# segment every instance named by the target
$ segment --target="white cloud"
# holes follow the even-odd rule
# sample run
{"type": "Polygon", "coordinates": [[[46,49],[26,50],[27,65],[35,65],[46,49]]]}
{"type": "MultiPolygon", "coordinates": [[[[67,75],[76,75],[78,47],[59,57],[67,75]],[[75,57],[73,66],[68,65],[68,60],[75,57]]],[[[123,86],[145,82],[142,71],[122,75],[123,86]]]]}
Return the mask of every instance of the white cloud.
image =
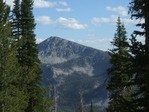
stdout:
{"type": "Polygon", "coordinates": [[[34,3],[34,7],[37,8],[49,7],[53,7],[58,4],[56,3],[58,2],[53,2],[41,0],[35,0],[34,3]]]}
{"type": "Polygon", "coordinates": [[[48,24],[53,24],[53,22],[49,16],[38,16],[40,17],[36,18],[36,22],[37,21],[41,24],[47,25],[48,24]]]}
{"type": "MultiPolygon", "coordinates": [[[[116,25],[116,24],[118,17],[117,15],[111,15],[111,17],[109,18],[101,18],[93,17],[95,18],[91,19],[91,23],[97,26],[98,26],[102,23],[106,23],[114,25],[116,25]]],[[[139,21],[141,20],[132,19],[134,20],[127,18],[121,18],[121,22],[124,22],[125,25],[132,24],[136,24],[141,22],[141,24],[144,20],[139,21]]]]}
{"type": "Polygon", "coordinates": [[[53,2],[42,0],[34,0],[34,7],[37,8],[42,8],[49,7],[53,7],[57,5],[67,6],[67,3],[65,2],[53,2]]]}
{"type": "Polygon", "coordinates": [[[113,8],[109,6],[107,6],[106,9],[108,10],[117,12],[123,16],[127,16],[128,15],[128,11],[125,9],[127,8],[125,8],[121,6],[120,6],[113,8]]]}
{"type": "Polygon", "coordinates": [[[109,23],[110,21],[110,19],[108,18],[99,18],[95,17],[90,21],[95,25],[97,25],[99,23],[109,23]]]}
{"type": "Polygon", "coordinates": [[[38,22],[41,24],[45,25],[49,24],[53,24],[56,28],[65,29],[83,29],[87,28],[87,24],[79,24],[79,23],[76,19],[72,18],[65,18],[61,17],[54,21],[49,17],[47,16],[39,16],[41,17],[37,17],[36,20],[38,22]]]}
{"type": "Polygon", "coordinates": [[[145,37],[143,36],[137,36],[137,40],[143,43],[144,45],[145,41],[145,37]]]}
{"type": "Polygon", "coordinates": [[[12,10],[13,6],[13,1],[15,0],[6,0],[6,4],[10,6],[12,10]]]}
{"type": "Polygon", "coordinates": [[[64,6],[68,6],[66,2],[61,2],[63,1],[59,2],[58,3],[64,6]]]}
{"type": "Polygon", "coordinates": [[[56,8],[56,11],[61,12],[68,12],[73,11],[69,8],[63,9],[56,8]]]}
{"type": "Polygon", "coordinates": [[[74,42],[76,41],[73,39],[67,38],[67,40],[74,42]]]}
{"type": "Polygon", "coordinates": [[[64,29],[62,28],[67,29],[85,29],[87,26],[87,24],[79,24],[79,23],[76,19],[72,18],[67,18],[69,19],[61,17],[59,18],[55,21],[56,28],[57,26],[57,28],[61,28],[64,29]]]}
{"type": "Polygon", "coordinates": [[[97,39],[82,40],[77,40],[76,42],[86,46],[88,46],[101,50],[106,51],[111,48],[111,43],[109,42],[113,40],[109,38],[110,39],[99,39],[95,38],[97,39]]]}
{"type": "Polygon", "coordinates": [[[45,40],[43,39],[41,39],[37,38],[36,41],[36,43],[40,43],[45,40]]]}
{"type": "MultiPolygon", "coordinates": [[[[42,8],[49,7],[53,7],[57,5],[67,6],[67,3],[65,2],[59,1],[61,2],[52,2],[44,0],[34,0],[34,7],[37,8],[42,8]]],[[[10,7],[11,5],[11,9],[13,6],[13,1],[15,0],[6,0],[6,2],[10,7]]]]}
{"type": "Polygon", "coordinates": [[[101,18],[93,17],[95,18],[91,19],[91,23],[97,26],[101,24],[99,23],[110,23],[111,24],[116,23],[118,16],[113,15],[112,14],[110,18],[101,18]]]}

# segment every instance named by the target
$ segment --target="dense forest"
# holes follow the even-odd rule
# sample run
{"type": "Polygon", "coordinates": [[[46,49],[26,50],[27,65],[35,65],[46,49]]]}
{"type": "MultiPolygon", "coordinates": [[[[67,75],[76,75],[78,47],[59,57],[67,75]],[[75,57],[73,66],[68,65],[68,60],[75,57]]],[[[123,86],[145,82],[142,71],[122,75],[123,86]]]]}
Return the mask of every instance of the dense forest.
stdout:
{"type": "MultiPolygon", "coordinates": [[[[45,88],[42,85],[42,80],[41,73],[43,72],[40,66],[40,61],[38,58],[38,51],[35,36],[34,30],[36,26],[33,13],[33,0],[14,0],[14,6],[12,10],[10,8],[5,2],[4,0],[0,0],[0,112],[51,112],[50,108],[52,104],[51,100],[46,96],[47,92],[45,88]]],[[[107,70],[109,77],[110,77],[107,88],[110,92],[109,99],[110,99],[107,109],[106,107],[107,112],[149,112],[149,60],[149,0],[132,0],[129,4],[129,12],[131,15],[131,19],[137,19],[145,21],[141,22],[135,25],[142,29],[139,31],[134,31],[130,38],[127,37],[127,32],[123,23],[119,17],[117,21],[116,32],[114,35],[113,41],[110,43],[113,45],[113,49],[108,50],[111,57],[110,62],[113,66],[107,70]],[[144,44],[136,39],[141,36],[145,38],[144,44]]],[[[94,105],[91,101],[91,107],[90,112],[94,112],[94,105]]],[[[79,105],[81,106],[80,112],[85,112],[83,105],[79,105]]]]}
{"type": "Polygon", "coordinates": [[[125,29],[124,25],[118,17],[117,26],[116,33],[115,33],[113,41],[110,43],[113,45],[113,49],[110,49],[109,53],[111,57],[110,61],[112,65],[112,67],[108,69],[108,73],[110,77],[109,83],[107,87],[107,88],[110,92],[110,94],[109,99],[110,97],[109,105],[107,109],[108,112],[148,112],[149,110],[149,57],[149,1],[147,0],[133,0],[130,2],[129,11],[132,19],[137,19],[145,21],[143,22],[139,21],[141,22],[135,25],[141,28],[142,29],[139,31],[134,31],[129,41],[126,30],[125,29]],[[145,42],[143,43],[136,39],[141,36],[145,38],[145,42]]]}
{"type": "Polygon", "coordinates": [[[31,0],[22,0],[20,3],[20,0],[14,0],[14,7],[11,11],[9,5],[8,7],[4,1],[5,0],[0,0],[0,112],[46,112],[48,108],[50,105],[50,100],[47,99],[45,95],[46,90],[42,87],[41,82],[42,77],[41,76],[42,71],[40,67],[39,68],[40,62],[38,58],[38,52],[37,45],[35,41],[35,36],[34,32],[35,26],[33,12],[32,14],[33,6],[33,1],[31,0]]]}

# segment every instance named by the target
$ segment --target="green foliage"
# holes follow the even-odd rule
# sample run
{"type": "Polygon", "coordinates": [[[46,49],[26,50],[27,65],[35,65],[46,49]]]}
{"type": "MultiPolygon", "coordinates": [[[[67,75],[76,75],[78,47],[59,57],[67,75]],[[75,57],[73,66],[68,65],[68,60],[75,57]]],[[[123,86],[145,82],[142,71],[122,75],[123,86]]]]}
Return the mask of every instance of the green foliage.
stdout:
{"type": "Polygon", "coordinates": [[[110,77],[109,83],[107,87],[107,89],[111,92],[109,105],[107,110],[111,112],[112,111],[128,111],[126,107],[124,110],[123,106],[127,104],[129,99],[130,91],[129,93],[130,87],[128,89],[127,85],[130,80],[130,79],[132,76],[130,72],[131,70],[131,64],[132,66],[131,60],[130,62],[131,57],[129,49],[129,44],[127,40],[126,31],[122,22],[121,24],[120,18],[118,18],[117,23],[117,28],[113,41],[111,42],[114,47],[114,48],[110,50],[110,53],[111,57],[110,61],[112,65],[112,67],[108,69],[108,73],[110,77]]]}
{"type": "Polygon", "coordinates": [[[148,110],[148,108],[147,108],[149,104],[148,103],[148,95],[146,94],[149,90],[148,88],[149,86],[148,79],[149,81],[148,75],[149,71],[148,66],[149,68],[149,56],[148,54],[149,50],[147,46],[142,44],[142,43],[137,41],[135,37],[132,37],[131,42],[132,42],[131,51],[134,56],[132,60],[133,65],[132,72],[134,75],[135,73],[133,80],[132,78],[131,84],[136,86],[135,92],[134,92],[132,97],[135,97],[135,101],[134,99],[133,104],[135,107],[135,111],[146,111],[146,109],[148,110]]]}
{"type": "Polygon", "coordinates": [[[7,112],[46,112],[48,108],[52,105],[50,100],[44,96],[46,94],[41,84],[42,79],[41,75],[42,71],[40,67],[39,68],[40,62],[38,58],[38,54],[37,45],[35,41],[35,36],[34,31],[35,25],[32,10],[33,1],[31,0],[22,0],[21,4],[19,0],[14,0],[14,9],[12,10],[12,14],[11,18],[14,21],[10,21],[10,15],[9,17],[10,8],[2,1],[4,0],[0,0],[0,111],[7,112]]]}
{"type": "Polygon", "coordinates": [[[11,25],[13,31],[12,34],[16,40],[14,41],[18,42],[15,44],[19,44],[18,41],[19,43],[18,39],[19,41],[21,34],[21,22],[20,21],[21,17],[21,13],[20,0],[14,0],[14,7],[12,11],[13,15],[12,14],[13,22],[12,21],[11,25]]]}
{"type": "Polygon", "coordinates": [[[137,87],[135,93],[134,91],[133,97],[137,97],[136,98],[133,102],[133,103],[135,106],[135,111],[144,112],[145,112],[149,111],[149,87],[149,75],[148,77],[149,71],[149,50],[149,13],[149,1],[147,0],[132,0],[132,2],[130,2],[130,7],[129,12],[131,13],[132,17],[133,18],[141,20],[145,19],[144,20],[144,21],[140,23],[139,23],[135,25],[141,27],[141,30],[139,31],[135,31],[133,32],[131,42],[132,44],[130,48],[131,48],[131,51],[134,56],[132,60],[133,64],[133,69],[132,73],[135,74],[134,78],[132,81],[132,85],[134,85],[137,87]],[[137,36],[143,36],[145,39],[145,44],[141,43],[142,42],[137,41],[137,36]]]}
{"type": "Polygon", "coordinates": [[[117,88],[121,88],[121,87],[123,88],[128,80],[129,80],[129,76],[127,72],[128,68],[131,62],[129,60],[130,56],[128,48],[128,44],[126,36],[126,32],[123,24],[121,23],[120,18],[118,18],[117,27],[117,28],[114,39],[113,40],[111,43],[112,43],[113,46],[114,44],[114,49],[111,49],[110,52],[111,58],[110,63],[111,61],[112,66],[109,70],[108,68],[108,73],[110,76],[111,77],[110,82],[108,86],[108,89],[111,90],[115,90],[117,88]],[[115,83],[116,82],[118,83],[115,83]]]}
{"type": "Polygon", "coordinates": [[[27,106],[26,99],[26,95],[24,95],[24,90],[19,88],[18,87],[17,85],[20,79],[19,75],[20,73],[20,68],[16,57],[15,46],[13,45],[13,41],[11,33],[12,33],[12,29],[10,27],[9,16],[10,8],[2,1],[4,0],[0,0],[0,38],[0,111],[9,112],[22,112],[26,104],[27,106]]]}
{"type": "Polygon", "coordinates": [[[27,106],[24,111],[27,112],[44,112],[46,111],[45,104],[43,103],[47,102],[45,99],[44,89],[43,88],[41,84],[42,78],[40,74],[42,73],[42,71],[40,67],[39,68],[40,62],[38,58],[38,54],[37,45],[35,41],[35,37],[34,30],[35,28],[34,17],[32,13],[33,7],[33,1],[31,0],[22,0],[20,4],[20,1],[18,0],[14,0],[15,6],[13,10],[14,16],[14,22],[12,25],[13,29],[13,33],[15,37],[17,40],[17,56],[18,62],[21,67],[21,82],[20,84],[21,88],[24,84],[25,86],[25,93],[27,96],[27,106]]]}

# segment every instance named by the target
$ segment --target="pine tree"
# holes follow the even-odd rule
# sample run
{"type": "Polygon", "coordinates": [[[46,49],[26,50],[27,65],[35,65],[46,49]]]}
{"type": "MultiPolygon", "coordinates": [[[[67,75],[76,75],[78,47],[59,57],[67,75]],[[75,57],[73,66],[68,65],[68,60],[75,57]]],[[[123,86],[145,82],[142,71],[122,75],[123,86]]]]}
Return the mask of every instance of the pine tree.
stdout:
{"type": "Polygon", "coordinates": [[[110,50],[110,55],[111,57],[110,62],[112,65],[112,67],[108,69],[108,73],[110,78],[109,83],[107,87],[111,94],[110,95],[110,100],[109,105],[107,111],[111,112],[116,111],[120,111],[125,112],[129,111],[128,105],[125,104],[129,102],[127,101],[130,93],[128,95],[128,90],[127,85],[130,80],[130,78],[133,76],[130,74],[131,60],[130,62],[131,56],[129,52],[129,44],[127,40],[127,33],[126,31],[123,23],[121,23],[120,18],[120,16],[117,21],[117,29],[115,34],[114,37],[113,41],[111,42],[114,48],[110,50]],[[125,109],[123,108],[125,105],[125,109]]]}
{"type": "Polygon", "coordinates": [[[0,0],[0,111],[3,112],[23,112],[24,107],[26,104],[25,102],[26,96],[23,96],[23,92],[16,86],[18,82],[20,73],[20,70],[16,56],[15,48],[13,43],[13,39],[11,34],[12,32],[12,30],[10,26],[11,22],[10,24],[9,16],[10,8],[2,1],[4,0],[0,0]]]}
{"type": "Polygon", "coordinates": [[[142,22],[135,25],[138,26],[142,28],[142,30],[140,31],[135,31],[133,32],[131,41],[132,43],[131,49],[133,56],[134,54],[133,63],[133,74],[135,74],[134,80],[132,80],[134,86],[135,85],[137,87],[136,91],[134,94],[134,95],[136,98],[136,100],[134,100],[134,104],[136,108],[135,112],[136,111],[142,112],[141,111],[145,112],[149,111],[149,20],[149,1],[147,0],[132,0],[132,2],[130,2],[130,8],[129,12],[131,13],[132,17],[133,18],[141,20],[144,19],[144,22],[142,22]],[[142,43],[137,41],[137,36],[143,36],[145,39],[145,44],[142,43]]]}
{"type": "Polygon", "coordinates": [[[40,62],[38,58],[38,52],[37,45],[35,41],[35,36],[34,32],[35,26],[33,12],[32,14],[33,6],[33,0],[22,0],[21,5],[21,36],[22,36],[20,40],[20,46],[18,58],[19,58],[19,63],[23,68],[23,77],[24,77],[23,81],[26,86],[27,90],[28,98],[28,105],[26,109],[25,108],[25,112],[43,112],[45,111],[44,104],[44,91],[42,87],[41,86],[41,78],[42,80],[40,73],[41,75],[42,71],[39,65],[40,65],[40,62]]]}
{"type": "Polygon", "coordinates": [[[34,32],[35,26],[33,12],[32,14],[33,6],[33,0],[22,0],[20,3],[20,0],[15,0],[14,2],[13,17],[13,21],[12,25],[13,31],[12,35],[15,37],[16,42],[16,46],[17,56],[18,62],[21,67],[20,79],[21,79],[19,84],[18,85],[24,90],[24,94],[27,96],[26,103],[27,101],[27,106],[25,107],[24,112],[45,112],[50,103],[46,99],[45,95],[45,91],[42,86],[41,84],[42,78],[40,74],[42,73],[42,71],[40,67],[39,68],[40,62],[38,58],[38,52],[37,45],[35,41],[35,36],[34,32]]]}
{"type": "Polygon", "coordinates": [[[7,58],[10,59],[8,58],[10,55],[10,53],[8,57],[8,53],[9,49],[8,44],[9,46],[8,36],[10,33],[10,29],[7,22],[8,21],[9,11],[9,7],[2,1],[4,0],[0,0],[0,110],[1,112],[5,110],[6,110],[6,106],[10,105],[6,103],[8,103],[5,98],[6,98],[5,96],[7,93],[7,89],[6,85],[10,82],[7,82],[7,78],[8,74],[5,72],[7,72],[7,68],[6,67],[8,64],[7,58]]]}

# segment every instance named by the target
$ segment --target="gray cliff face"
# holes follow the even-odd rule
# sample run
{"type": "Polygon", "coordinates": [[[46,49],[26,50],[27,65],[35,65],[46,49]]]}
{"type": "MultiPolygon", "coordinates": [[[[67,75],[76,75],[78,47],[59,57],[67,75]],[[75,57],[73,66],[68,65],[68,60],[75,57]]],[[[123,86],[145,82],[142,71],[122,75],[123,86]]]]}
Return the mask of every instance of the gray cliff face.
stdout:
{"type": "Polygon", "coordinates": [[[49,38],[40,44],[39,43],[39,48],[40,54],[39,52],[39,57],[42,63],[46,63],[46,64],[50,63],[51,64],[55,64],[67,61],[81,56],[82,55],[80,51],[85,51],[86,47],[82,46],[78,46],[77,44],[67,40],[62,39],[58,37],[51,37],[49,38]]]}
{"type": "MultiPolygon", "coordinates": [[[[105,106],[107,105],[107,94],[108,94],[106,89],[107,81],[108,77],[107,76],[106,69],[110,67],[109,61],[109,57],[110,58],[108,54],[102,51],[88,47],[57,37],[51,37],[49,38],[38,45],[39,53],[39,58],[41,61],[41,66],[43,70],[44,71],[42,75],[43,77],[43,84],[48,87],[50,85],[54,85],[57,87],[58,95],[60,102],[58,103],[58,107],[62,109],[64,107],[74,108],[74,104],[79,103],[80,98],[79,91],[82,90],[84,91],[83,94],[86,104],[89,104],[91,100],[95,101],[96,105],[105,106]]],[[[69,108],[66,112],[68,111],[69,112],[69,108]]]]}

